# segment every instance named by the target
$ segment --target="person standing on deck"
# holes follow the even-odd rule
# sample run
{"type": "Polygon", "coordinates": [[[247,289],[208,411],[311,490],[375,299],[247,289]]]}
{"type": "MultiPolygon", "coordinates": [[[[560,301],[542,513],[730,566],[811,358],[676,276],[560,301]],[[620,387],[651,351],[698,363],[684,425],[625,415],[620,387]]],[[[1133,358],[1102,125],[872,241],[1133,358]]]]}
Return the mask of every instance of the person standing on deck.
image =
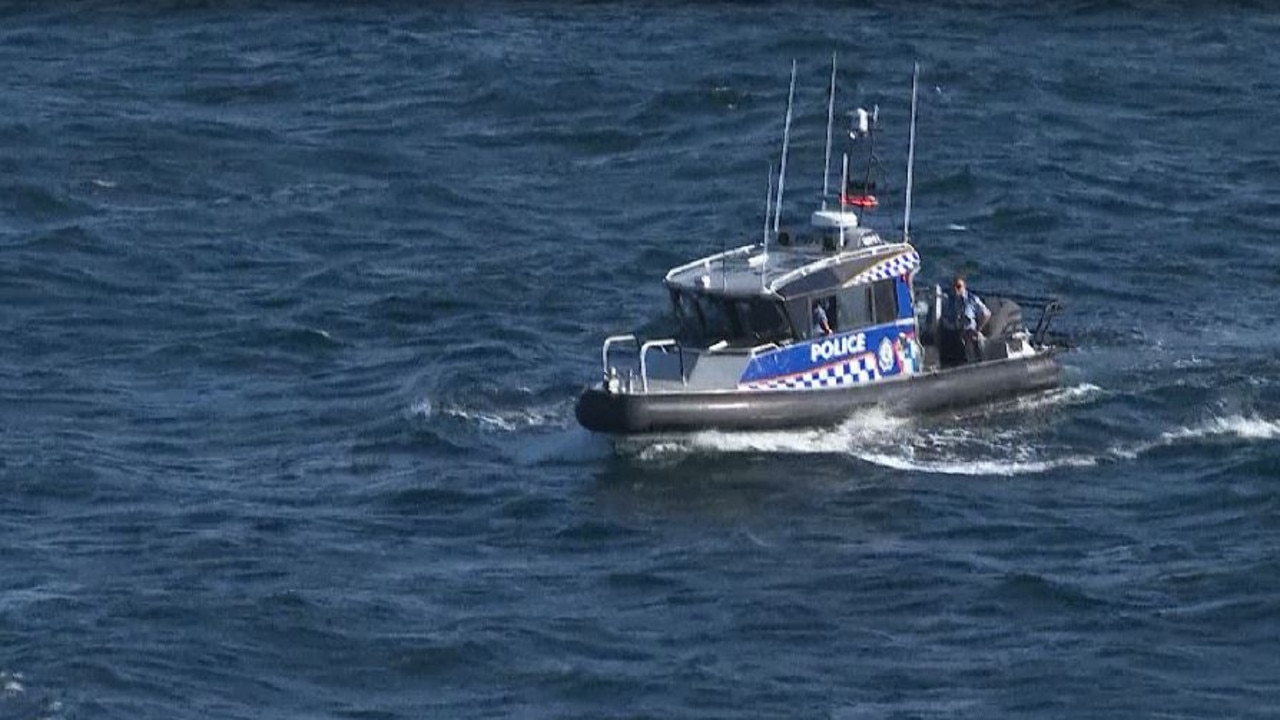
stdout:
{"type": "Polygon", "coordinates": [[[991,317],[991,312],[976,294],[968,291],[965,276],[956,274],[951,289],[943,300],[940,324],[939,352],[941,364],[945,367],[979,361],[981,357],[981,330],[991,317]]]}

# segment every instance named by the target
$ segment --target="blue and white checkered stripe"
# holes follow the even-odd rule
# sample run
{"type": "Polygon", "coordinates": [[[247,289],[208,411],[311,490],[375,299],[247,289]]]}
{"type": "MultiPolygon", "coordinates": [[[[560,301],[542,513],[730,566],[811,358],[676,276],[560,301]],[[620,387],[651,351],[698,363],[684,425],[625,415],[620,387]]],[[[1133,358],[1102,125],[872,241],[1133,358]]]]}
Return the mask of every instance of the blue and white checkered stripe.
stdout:
{"type": "Polygon", "coordinates": [[[743,384],[742,388],[752,390],[795,390],[820,389],[851,386],[876,381],[881,378],[874,353],[863,353],[816,369],[792,375],[775,377],[743,384]]]}
{"type": "Polygon", "coordinates": [[[920,266],[920,255],[914,251],[909,251],[883,260],[855,276],[851,282],[855,284],[869,283],[903,275],[920,266]]]}

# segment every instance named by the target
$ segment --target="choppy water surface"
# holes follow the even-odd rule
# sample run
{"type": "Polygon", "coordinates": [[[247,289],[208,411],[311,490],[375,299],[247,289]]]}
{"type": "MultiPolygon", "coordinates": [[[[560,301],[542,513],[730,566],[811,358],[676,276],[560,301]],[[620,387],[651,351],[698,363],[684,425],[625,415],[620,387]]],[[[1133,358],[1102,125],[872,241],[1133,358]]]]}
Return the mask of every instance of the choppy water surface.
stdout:
{"type": "MultiPolygon", "coordinates": [[[[0,301],[0,718],[417,717],[1273,717],[1280,709],[1280,343],[1274,330],[1280,224],[1280,14],[1266,9],[1078,3],[1055,8],[957,1],[925,9],[876,5],[412,4],[171,7],[68,3],[0,10],[0,301]],[[799,222],[819,186],[830,51],[840,51],[845,105],[880,103],[889,196],[900,195],[911,61],[923,62],[923,88],[913,233],[932,279],[966,267],[975,285],[1062,294],[1075,342],[1060,391],[954,415],[910,419],[869,412],[826,430],[745,434],[707,432],[614,444],[574,427],[572,398],[597,375],[600,339],[659,318],[665,268],[758,232],[768,163],[776,160],[790,59],[801,68],[786,207],[799,222]]],[[[896,200],[875,221],[894,227],[896,200]]]]}

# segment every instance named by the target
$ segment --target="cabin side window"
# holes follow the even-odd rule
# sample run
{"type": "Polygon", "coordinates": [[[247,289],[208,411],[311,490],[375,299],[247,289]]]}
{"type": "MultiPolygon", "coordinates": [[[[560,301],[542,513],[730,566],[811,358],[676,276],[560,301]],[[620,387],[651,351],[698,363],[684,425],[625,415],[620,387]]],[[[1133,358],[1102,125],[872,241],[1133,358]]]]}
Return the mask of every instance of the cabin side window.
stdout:
{"type": "Polygon", "coordinates": [[[844,288],[837,294],[838,314],[838,325],[840,329],[849,330],[895,322],[899,315],[897,294],[893,279],[888,279],[868,285],[856,285],[844,288]]]}
{"type": "Polygon", "coordinates": [[[871,288],[874,302],[874,324],[878,325],[895,322],[899,317],[897,292],[894,282],[891,278],[874,283],[871,288]]]}
{"type": "Polygon", "coordinates": [[[873,319],[870,288],[864,285],[856,285],[842,289],[838,295],[838,327],[845,330],[851,330],[864,327],[873,324],[873,319]]]}
{"type": "Polygon", "coordinates": [[[833,295],[814,297],[810,303],[809,320],[809,337],[821,337],[827,333],[820,325],[820,318],[825,318],[832,333],[839,332],[840,328],[844,327],[839,318],[837,296],[833,295]]]}

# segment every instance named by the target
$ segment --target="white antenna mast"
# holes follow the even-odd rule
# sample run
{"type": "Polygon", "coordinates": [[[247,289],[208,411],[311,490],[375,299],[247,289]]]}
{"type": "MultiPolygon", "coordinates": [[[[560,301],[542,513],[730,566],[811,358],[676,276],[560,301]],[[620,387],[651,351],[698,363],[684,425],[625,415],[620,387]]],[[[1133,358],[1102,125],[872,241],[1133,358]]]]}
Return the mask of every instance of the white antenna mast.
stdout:
{"type": "Polygon", "coordinates": [[[845,240],[845,228],[844,219],[846,196],[848,185],[848,177],[849,157],[847,152],[843,154],[840,199],[841,204],[840,208],[841,220],[839,232],[840,232],[840,248],[843,249],[845,240]]]}
{"type": "MultiPolygon", "coordinates": [[[[764,222],[762,246],[762,254],[763,262],[767,264],[768,252],[769,226],[770,218],[770,207],[773,191],[773,167],[770,163],[768,170],[768,178],[766,198],[766,211],[764,217],[764,222]]],[[[764,287],[766,275],[762,266],[761,277],[761,286],[764,287]]]]}
{"type": "Polygon", "coordinates": [[[912,188],[914,157],[914,149],[916,129],[919,62],[915,61],[913,71],[912,94],[908,160],[904,217],[903,236],[904,242],[910,242],[909,228],[912,196],[912,188]]]}
{"type": "Polygon", "coordinates": [[[778,233],[784,188],[789,142],[789,134],[792,118],[792,113],[796,76],[796,62],[793,58],[787,110],[785,121],[782,153],[776,201],[774,207],[774,225],[773,230],[775,235],[778,233]]]}
{"type": "Polygon", "coordinates": [[[768,170],[768,188],[766,198],[766,210],[764,218],[763,246],[766,252],[768,243],[772,196],[773,192],[773,167],[770,163],[768,170]]]}
{"type": "Polygon", "coordinates": [[[832,132],[834,116],[834,107],[836,87],[837,55],[833,51],[832,58],[832,69],[829,99],[825,157],[822,198],[822,209],[826,211],[829,186],[829,170],[832,147],[832,132]]]}

